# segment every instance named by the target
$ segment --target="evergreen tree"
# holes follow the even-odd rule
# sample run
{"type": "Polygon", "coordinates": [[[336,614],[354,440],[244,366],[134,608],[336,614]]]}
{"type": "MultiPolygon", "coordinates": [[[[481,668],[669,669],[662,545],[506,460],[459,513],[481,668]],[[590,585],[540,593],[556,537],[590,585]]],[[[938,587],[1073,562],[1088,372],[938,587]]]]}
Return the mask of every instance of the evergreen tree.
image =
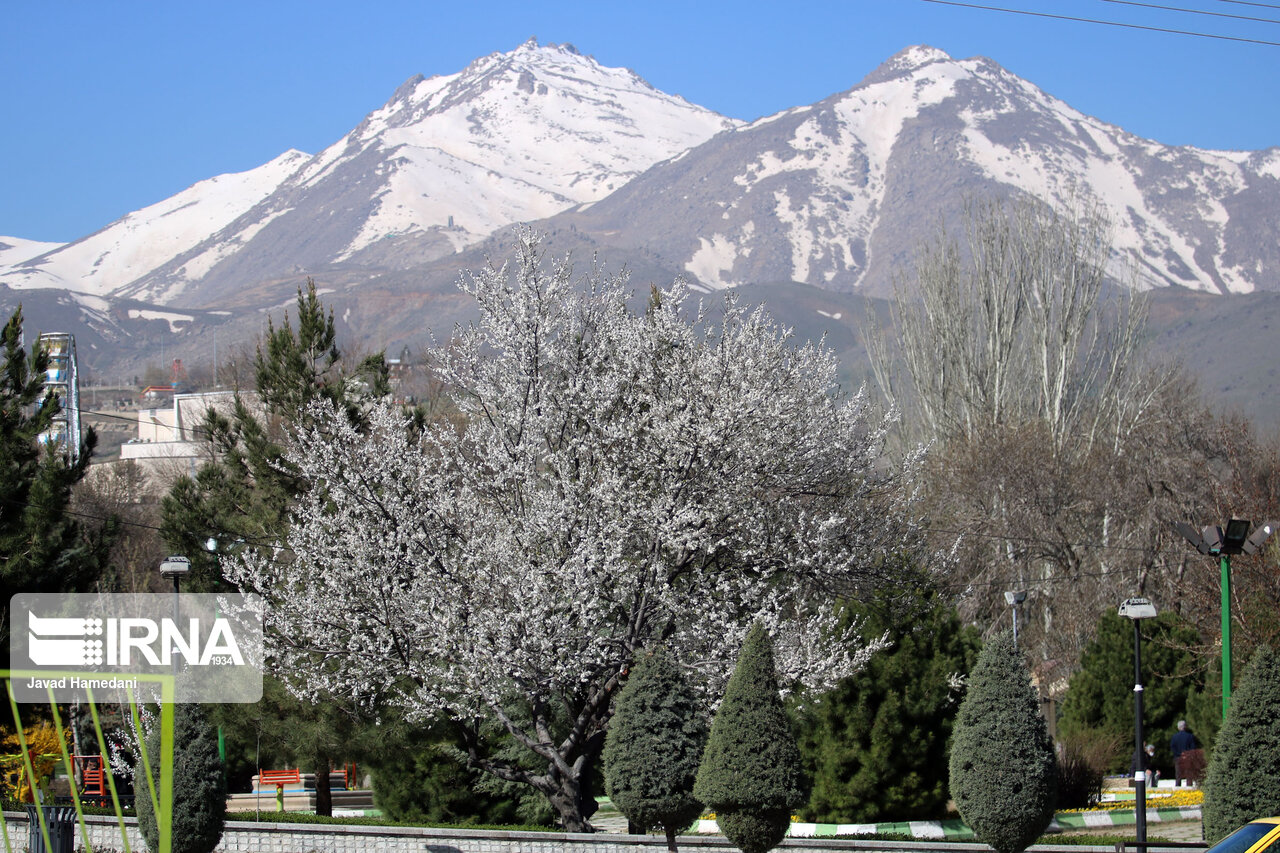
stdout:
{"type": "Polygon", "coordinates": [[[641,831],[660,826],[665,832],[669,850],[676,851],[676,838],[701,812],[702,805],[691,793],[707,738],[707,726],[698,697],[666,650],[660,647],[640,652],[624,686],[616,700],[614,714],[610,722],[602,757],[606,789],[613,804],[641,831]]]}
{"type": "MultiPolygon", "coordinates": [[[[172,846],[173,853],[212,853],[223,833],[227,793],[224,770],[218,751],[216,730],[209,722],[202,707],[196,704],[178,704],[175,708],[173,771],[172,846]]],[[[144,766],[139,758],[134,780],[135,800],[139,828],[151,852],[159,850],[159,833],[144,766]]],[[[160,727],[158,720],[147,738],[147,755],[155,782],[159,785],[161,761],[160,727]]]]}
{"type": "Polygon", "coordinates": [[[802,761],[779,694],[771,640],[762,626],[757,624],[750,629],[712,725],[704,757],[698,770],[693,795],[714,811],[721,833],[744,853],[763,853],[777,845],[785,836],[793,810],[805,802],[802,761]]]}
{"type": "MultiPolygon", "coordinates": [[[[254,370],[257,405],[238,394],[230,417],[209,409],[204,427],[215,451],[215,459],[201,467],[193,478],[179,478],[163,501],[162,535],[173,551],[191,558],[191,575],[183,587],[191,591],[217,591],[225,587],[218,562],[230,548],[272,549],[286,536],[291,509],[307,485],[285,459],[285,437],[307,425],[307,406],[323,399],[341,406],[351,424],[360,422],[364,401],[388,393],[388,371],[381,353],[369,356],[353,371],[345,371],[337,344],[333,313],[323,307],[311,280],[305,293],[298,289],[295,327],[287,315],[279,326],[269,319],[266,337],[255,353],[254,370]],[[205,547],[211,537],[218,545],[212,552],[205,547]]],[[[332,813],[328,769],[346,758],[350,719],[329,713],[329,702],[305,703],[281,692],[259,712],[287,720],[290,732],[305,727],[312,735],[287,747],[293,758],[317,774],[317,813],[332,813]]]]}
{"type": "MultiPolygon", "coordinates": [[[[1117,750],[1108,767],[1110,772],[1127,772],[1132,759],[1134,710],[1133,698],[1134,642],[1132,621],[1119,616],[1115,609],[1108,609],[1099,620],[1096,636],[1085,649],[1079,671],[1073,675],[1061,709],[1059,725],[1063,735],[1092,738],[1099,732],[1128,747],[1117,750]]],[[[1198,633],[1175,612],[1166,611],[1142,624],[1143,639],[1144,721],[1146,739],[1157,746],[1155,766],[1173,771],[1169,743],[1179,719],[1187,718],[1189,705],[1195,705],[1195,697],[1205,693],[1206,662],[1196,657],[1193,650],[1199,643],[1198,633]]]]}
{"type": "Polygon", "coordinates": [[[845,619],[861,619],[865,636],[887,635],[889,647],[875,654],[861,671],[841,681],[831,692],[815,698],[805,697],[796,715],[800,748],[813,785],[808,804],[799,812],[805,820],[834,823],[937,819],[945,816],[948,801],[947,756],[953,721],[964,693],[956,676],[971,671],[981,645],[975,629],[961,625],[955,610],[929,589],[918,589],[913,596],[882,594],[871,605],[846,604],[845,619]]]}
{"type": "Polygon", "coordinates": [[[43,387],[49,355],[37,344],[28,355],[22,345],[23,321],[21,307],[9,319],[2,331],[3,362],[0,366],[0,584],[0,641],[8,640],[10,597],[19,593],[80,591],[89,588],[105,566],[109,544],[118,526],[112,520],[96,531],[88,531],[68,512],[73,486],[85,476],[97,438],[91,428],[85,432],[78,461],[69,465],[63,453],[39,443],[40,434],[50,428],[60,408],[58,399],[43,387]]]}
{"type": "Polygon", "coordinates": [[[1206,840],[1213,844],[1248,821],[1280,813],[1280,656],[1264,645],[1256,651],[1233,693],[1228,714],[1219,732],[1204,782],[1203,826],[1206,840]]]}
{"type": "Polygon", "coordinates": [[[951,793],[961,817],[979,839],[999,853],[1018,853],[1037,840],[1052,819],[1056,792],[1056,766],[1054,749],[1024,662],[1009,633],[999,635],[983,648],[969,680],[967,692],[954,725],[950,769],[951,793]]]}
{"type": "Polygon", "coordinates": [[[256,402],[238,394],[230,417],[209,409],[203,428],[214,449],[215,459],[201,467],[193,478],[179,478],[163,501],[162,536],[174,552],[186,555],[192,560],[191,577],[184,583],[192,591],[218,590],[224,586],[217,562],[228,548],[270,546],[285,537],[290,511],[305,485],[285,459],[285,438],[305,425],[307,407],[316,400],[326,400],[340,404],[353,424],[360,420],[363,400],[388,393],[388,373],[381,353],[366,358],[353,372],[344,371],[331,309],[326,312],[310,280],[305,295],[300,288],[296,305],[297,329],[287,315],[278,327],[269,319],[266,337],[257,350],[254,362],[256,402]],[[205,546],[211,536],[219,545],[212,553],[205,546]]]}

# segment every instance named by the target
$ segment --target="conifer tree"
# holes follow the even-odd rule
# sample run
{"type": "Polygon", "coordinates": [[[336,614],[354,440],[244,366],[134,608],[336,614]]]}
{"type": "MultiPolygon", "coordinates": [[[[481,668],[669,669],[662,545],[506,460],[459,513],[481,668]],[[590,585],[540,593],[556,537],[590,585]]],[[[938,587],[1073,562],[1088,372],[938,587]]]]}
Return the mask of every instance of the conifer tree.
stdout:
{"type": "Polygon", "coordinates": [[[706,741],[708,728],[698,697],[666,650],[659,646],[651,651],[640,651],[626,683],[617,698],[602,756],[606,789],[613,804],[641,831],[660,826],[665,832],[669,851],[676,851],[676,835],[697,818],[703,805],[693,796],[693,786],[706,741]]]}
{"type": "Polygon", "coordinates": [[[43,387],[49,357],[38,344],[28,354],[23,347],[23,319],[20,307],[9,319],[0,335],[3,352],[0,370],[0,492],[0,643],[8,639],[10,597],[20,592],[67,592],[87,589],[105,566],[108,544],[118,525],[112,520],[95,532],[86,531],[68,511],[73,486],[85,476],[97,437],[91,429],[85,432],[78,461],[68,464],[64,455],[42,445],[38,436],[49,428],[60,408],[58,400],[43,387]]]}
{"type": "MultiPolygon", "coordinates": [[[[173,769],[172,848],[175,853],[211,853],[218,844],[224,828],[227,790],[223,765],[218,751],[216,730],[209,722],[201,705],[183,703],[175,707],[173,769]]],[[[154,852],[159,849],[159,833],[145,771],[140,757],[134,780],[135,800],[139,828],[149,849],[154,852]]],[[[147,755],[155,782],[159,785],[161,760],[160,726],[157,721],[147,739],[147,755]]]]}
{"type": "Polygon", "coordinates": [[[1280,813],[1280,656],[1264,645],[1256,651],[1234,691],[1227,716],[1218,734],[1204,783],[1203,825],[1206,840],[1213,844],[1248,821],[1280,813]]]}
{"type": "Polygon", "coordinates": [[[1023,660],[1009,633],[996,636],[983,650],[971,674],[966,695],[954,725],[950,769],[950,789],[960,815],[977,837],[999,853],[1018,853],[1037,840],[1052,819],[1056,795],[1056,764],[1054,750],[1023,660]]]}
{"type": "Polygon", "coordinates": [[[833,690],[816,697],[805,696],[794,712],[800,747],[812,785],[809,801],[800,813],[804,820],[854,824],[944,818],[948,800],[947,758],[952,728],[964,692],[957,676],[971,670],[981,645],[976,629],[962,625],[953,607],[928,588],[913,589],[904,599],[901,587],[866,604],[845,604],[844,619],[861,619],[864,636],[886,635],[889,646],[873,655],[862,670],[840,681],[833,690]]]}
{"type": "Polygon", "coordinates": [[[805,803],[801,757],[779,694],[771,639],[758,622],[748,632],[738,661],[712,725],[707,747],[697,775],[693,794],[715,812],[720,831],[744,853],[763,853],[777,845],[785,835],[794,809],[805,803]]]}
{"type": "MultiPolygon", "coordinates": [[[[230,417],[209,409],[203,426],[215,450],[215,459],[201,467],[193,477],[179,478],[163,501],[162,535],[172,550],[191,558],[191,575],[183,587],[193,592],[225,589],[219,563],[237,548],[271,547],[284,537],[295,501],[307,486],[285,458],[285,437],[305,424],[308,405],[321,399],[338,405],[351,423],[359,423],[362,401],[388,392],[387,364],[380,353],[368,357],[353,371],[344,370],[331,308],[326,311],[310,279],[305,293],[299,288],[296,305],[296,327],[287,315],[279,326],[269,319],[266,336],[255,353],[254,372],[257,404],[238,394],[230,417]],[[205,547],[210,537],[218,544],[213,552],[205,547]]],[[[317,775],[317,812],[331,813],[329,770],[348,753],[341,746],[346,719],[281,692],[278,702],[271,702],[268,712],[307,721],[317,736],[297,739],[289,750],[317,775]]]]}

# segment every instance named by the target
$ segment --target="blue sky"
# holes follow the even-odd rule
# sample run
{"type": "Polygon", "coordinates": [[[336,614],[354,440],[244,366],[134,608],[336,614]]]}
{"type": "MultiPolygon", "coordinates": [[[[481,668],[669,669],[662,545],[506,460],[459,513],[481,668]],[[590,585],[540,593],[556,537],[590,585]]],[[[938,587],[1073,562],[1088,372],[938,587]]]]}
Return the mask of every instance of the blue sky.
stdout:
{"type": "MultiPolygon", "coordinates": [[[[454,73],[482,54],[511,50],[533,35],[543,42],[570,42],[605,65],[630,67],[655,86],[732,117],[753,119],[850,88],[885,59],[910,44],[930,44],[958,57],[985,55],[1082,111],[1167,144],[1249,149],[1280,145],[1280,46],[1209,39],[908,0],[639,2],[490,2],[273,0],[130,2],[0,0],[0,235],[68,242],[213,175],[256,167],[292,147],[314,153],[340,138],[411,76],[454,73]]],[[[1111,0],[991,0],[982,5],[1280,42],[1280,24],[1167,11],[1111,0]]],[[[1280,1],[1165,0],[1171,6],[1280,21],[1280,1]]]]}

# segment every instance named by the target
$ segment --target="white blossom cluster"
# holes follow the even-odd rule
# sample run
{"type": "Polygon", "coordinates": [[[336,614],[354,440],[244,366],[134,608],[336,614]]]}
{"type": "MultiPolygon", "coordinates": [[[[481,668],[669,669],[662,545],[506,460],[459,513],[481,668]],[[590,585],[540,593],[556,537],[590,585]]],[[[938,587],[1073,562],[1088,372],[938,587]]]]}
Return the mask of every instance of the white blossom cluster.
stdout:
{"type": "Polygon", "coordinates": [[[455,392],[458,416],[414,430],[405,414],[391,406],[375,408],[358,428],[338,411],[317,410],[313,425],[297,434],[288,457],[312,487],[300,500],[282,557],[269,558],[245,549],[230,571],[232,581],[267,598],[267,627],[277,668],[299,694],[332,693],[399,702],[414,715],[445,711],[462,720],[497,716],[521,742],[540,752],[552,747],[545,708],[567,709],[571,732],[559,754],[604,725],[609,701],[636,649],[662,640],[718,694],[752,621],[761,620],[776,634],[782,680],[825,686],[861,665],[871,646],[834,630],[832,595],[866,588],[910,534],[902,475],[883,463],[884,424],[863,396],[838,393],[836,357],[819,345],[797,346],[760,311],[747,312],[730,299],[713,311],[694,304],[681,285],[653,292],[646,304],[629,308],[624,278],[597,272],[576,283],[566,262],[546,270],[536,237],[522,234],[514,267],[487,268],[466,278],[463,287],[479,303],[482,319],[435,355],[442,379],[455,392]],[[507,717],[513,696],[533,712],[529,731],[507,717]]]}

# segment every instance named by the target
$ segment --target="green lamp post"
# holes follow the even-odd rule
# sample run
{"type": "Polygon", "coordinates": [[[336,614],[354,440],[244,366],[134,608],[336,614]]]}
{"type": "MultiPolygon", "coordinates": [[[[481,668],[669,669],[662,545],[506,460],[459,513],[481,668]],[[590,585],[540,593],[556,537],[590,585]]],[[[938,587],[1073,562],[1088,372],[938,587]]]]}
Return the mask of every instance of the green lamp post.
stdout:
{"type": "Polygon", "coordinates": [[[1185,522],[1174,522],[1174,529],[1201,553],[1219,558],[1220,572],[1222,658],[1222,714],[1225,719],[1230,703],[1232,681],[1231,628],[1230,610],[1231,592],[1231,578],[1230,557],[1235,554],[1253,555],[1267,542],[1278,524],[1273,521],[1260,524],[1250,532],[1252,524],[1249,520],[1233,518],[1227,522],[1226,527],[1208,526],[1199,532],[1185,522]]]}

